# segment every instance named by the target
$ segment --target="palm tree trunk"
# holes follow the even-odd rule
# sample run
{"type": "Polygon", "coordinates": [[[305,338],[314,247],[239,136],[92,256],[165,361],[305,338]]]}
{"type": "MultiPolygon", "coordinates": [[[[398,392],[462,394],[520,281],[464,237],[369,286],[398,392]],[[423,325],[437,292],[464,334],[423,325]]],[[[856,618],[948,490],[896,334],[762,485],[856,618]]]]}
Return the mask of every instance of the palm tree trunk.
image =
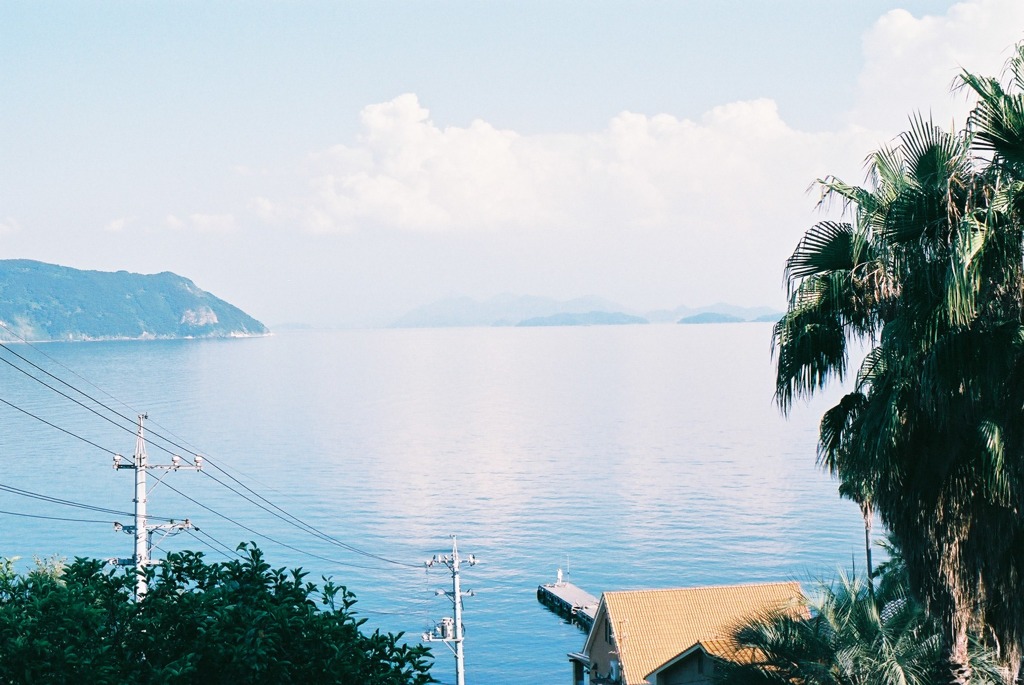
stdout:
{"type": "Polygon", "coordinates": [[[972,671],[969,659],[968,646],[968,617],[960,615],[964,612],[957,612],[953,619],[952,632],[948,646],[946,659],[949,669],[949,685],[970,685],[972,671]]]}
{"type": "Polygon", "coordinates": [[[870,503],[861,503],[860,507],[864,518],[865,534],[866,575],[866,579],[870,598],[874,602],[875,596],[873,580],[874,574],[872,562],[871,545],[871,536],[873,512],[870,503]]]}
{"type": "Polygon", "coordinates": [[[1024,681],[1021,677],[1022,662],[1021,650],[1019,644],[1005,649],[1003,655],[1005,660],[1006,670],[1005,681],[1006,685],[1016,685],[1024,681]]]}

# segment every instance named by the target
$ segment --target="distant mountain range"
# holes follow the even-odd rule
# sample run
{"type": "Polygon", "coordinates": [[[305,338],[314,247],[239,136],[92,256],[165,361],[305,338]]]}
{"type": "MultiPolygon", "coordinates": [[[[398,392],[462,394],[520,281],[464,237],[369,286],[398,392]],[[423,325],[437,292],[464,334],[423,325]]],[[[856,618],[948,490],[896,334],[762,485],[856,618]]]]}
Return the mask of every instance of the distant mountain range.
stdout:
{"type": "Polygon", "coordinates": [[[720,323],[735,323],[744,322],[747,320],[733,315],[716,312],[706,312],[698,314],[692,315],[681,318],[677,323],[684,324],[697,324],[720,323]]]}
{"type": "Polygon", "coordinates": [[[579,313],[595,311],[614,311],[621,308],[606,300],[592,297],[563,301],[542,297],[502,294],[480,302],[468,297],[457,297],[447,298],[413,309],[392,323],[391,327],[403,328],[434,327],[513,326],[524,320],[567,313],[579,313]]]}
{"type": "Polygon", "coordinates": [[[742,307],[722,303],[701,307],[680,306],[674,309],[636,312],[610,301],[595,296],[562,301],[550,298],[504,294],[481,301],[466,297],[447,298],[413,309],[389,325],[398,328],[444,327],[605,325],[678,322],[683,323],[709,323],[763,321],[777,321],[783,313],[769,307],[742,307]]]}
{"type": "Polygon", "coordinates": [[[777,321],[784,313],[772,307],[761,306],[757,307],[745,307],[733,305],[726,303],[716,303],[711,305],[696,307],[681,306],[671,310],[659,310],[646,313],[646,317],[653,322],[706,323],[724,323],[724,320],[714,321],[709,320],[683,321],[701,315],[713,315],[725,317],[729,317],[737,322],[756,322],[777,321]]]}
{"type": "Polygon", "coordinates": [[[593,325],[612,325],[645,324],[650,322],[645,318],[618,312],[591,311],[582,313],[560,313],[549,316],[529,318],[522,321],[515,325],[522,327],[539,326],[570,326],[593,325]]]}
{"type": "Polygon", "coordinates": [[[152,275],[118,272],[85,271],[29,260],[0,260],[0,340],[9,341],[19,339],[35,341],[251,337],[269,334],[267,327],[238,308],[199,288],[190,280],[169,272],[152,275]]]}

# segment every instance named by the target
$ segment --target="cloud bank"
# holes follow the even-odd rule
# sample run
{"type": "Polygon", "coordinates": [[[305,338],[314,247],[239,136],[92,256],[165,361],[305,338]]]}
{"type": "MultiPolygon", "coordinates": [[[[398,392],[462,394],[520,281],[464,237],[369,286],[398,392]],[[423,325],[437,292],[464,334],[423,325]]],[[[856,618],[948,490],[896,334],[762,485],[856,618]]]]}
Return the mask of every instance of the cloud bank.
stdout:
{"type": "MultiPolygon", "coordinates": [[[[235,168],[233,176],[244,202],[207,200],[200,209],[175,207],[153,221],[112,221],[109,228],[164,233],[164,240],[223,269],[218,248],[282,273],[280,283],[244,281],[246,290],[278,303],[278,320],[322,319],[348,320],[387,309],[394,314],[441,296],[458,293],[485,297],[505,291],[569,298],[594,293],[640,309],[728,300],[738,304],[783,306],[782,265],[803,232],[818,219],[813,180],[831,174],[860,183],[866,154],[896,137],[914,111],[930,112],[940,126],[961,125],[970,106],[964,95],[949,92],[960,69],[998,75],[1014,44],[1024,38],[1024,1],[974,0],[955,5],[942,15],[915,17],[901,9],[884,14],[862,38],[863,66],[859,74],[836,74],[835,78],[857,84],[838,126],[803,131],[785,120],[778,103],[769,97],[724,103],[703,112],[621,112],[597,130],[538,135],[503,128],[483,119],[466,122],[437,121],[429,112],[430,91],[401,93],[388,100],[362,106],[357,134],[278,169],[235,168]],[[292,289],[318,293],[315,316],[295,311],[292,289]]],[[[807,103],[820,96],[814,83],[801,84],[807,103]]]]}
{"type": "Polygon", "coordinates": [[[362,132],[355,144],[337,146],[310,157],[307,194],[278,202],[262,196],[255,203],[263,217],[298,219],[307,230],[320,233],[345,232],[382,228],[421,232],[535,232],[619,230],[629,232],[683,228],[691,223],[728,217],[730,225],[744,219],[738,208],[756,206],[758,220],[792,194],[799,198],[807,184],[852,150],[861,150],[869,137],[856,127],[828,134],[799,132],[786,125],[773,101],[766,99],[728,104],[712,109],[698,120],[624,112],[612,119],[602,132],[528,137],[478,120],[464,127],[437,125],[415,94],[404,94],[390,101],[366,107],[361,114],[362,132]]]}
{"type": "Polygon", "coordinates": [[[812,133],[793,129],[780,117],[776,103],[769,99],[727,103],[692,119],[623,112],[599,132],[527,136],[477,120],[465,126],[439,125],[413,92],[363,108],[358,139],[311,155],[303,171],[305,191],[282,198],[271,192],[253,200],[260,216],[324,234],[383,229],[415,232],[622,233],[712,231],[720,240],[758,239],[764,232],[790,234],[775,223],[797,220],[814,204],[803,192],[816,177],[835,172],[860,181],[859,163],[868,151],[894,137],[914,110],[931,111],[942,126],[955,115],[961,123],[969,106],[964,97],[949,94],[949,86],[961,68],[997,74],[1024,25],[1024,3],[1005,0],[981,0],[954,5],[946,15],[917,18],[900,9],[882,16],[863,40],[865,66],[860,76],[857,101],[842,130],[812,133]]]}
{"type": "Polygon", "coordinates": [[[953,5],[945,15],[929,15],[917,18],[904,10],[893,10],[882,16],[862,40],[865,64],[858,78],[858,104],[848,116],[850,123],[881,131],[892,131],[903,128],[910,112],[931,113],[937,123],[948,125],[953,118],[961,125],[970,107],[965,96],[948,93],[954,81],[963,69],[987,75],[999,75],[1014,46],[1024,38],[1024,4],[1015,0],[974,0],[953,5]]]}

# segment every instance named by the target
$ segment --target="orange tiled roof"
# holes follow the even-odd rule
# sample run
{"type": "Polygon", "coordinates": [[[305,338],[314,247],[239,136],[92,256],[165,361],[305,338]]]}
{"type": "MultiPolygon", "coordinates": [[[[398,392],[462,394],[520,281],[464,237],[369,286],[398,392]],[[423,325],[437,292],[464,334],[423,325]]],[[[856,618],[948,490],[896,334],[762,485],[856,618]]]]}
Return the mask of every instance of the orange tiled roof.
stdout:
{"type": "Polygon", "coordinates": [[[746,619],[771,611],[788,610],[805,614],[800,605],[802,594],[798,582],[776,583],[672,589],[606,592],[602,597],[601,609],[606,610],[612,622],[619,653],[619,659],[627,685],[643,685],[648,674],[700,641],[707,652],[726,658],[731,654],[741,656],[727,638],[732,627],[746,619]]]}
{"type": "MultiPolygon", "coordinates": [[[[764,654],[759,650],[748,647],[742,647],[730,638],[726,639],[714,638],[700,641],[700,645],[706,653],[717,658],[743,664],[749,664],[763,660],[764,654]]],[[[798,613],[806,617],[807,613],[804,609],[798,613]]]]}
{"type": "Polygon", "coordinates": [[[730,639],[718,638],[713,638],[699,641],[701,646],[707,654],[718,658],[736,662],[748,662],[752,660],[751,650],[748,648],[742,648],[734,641],[730,639]]]}

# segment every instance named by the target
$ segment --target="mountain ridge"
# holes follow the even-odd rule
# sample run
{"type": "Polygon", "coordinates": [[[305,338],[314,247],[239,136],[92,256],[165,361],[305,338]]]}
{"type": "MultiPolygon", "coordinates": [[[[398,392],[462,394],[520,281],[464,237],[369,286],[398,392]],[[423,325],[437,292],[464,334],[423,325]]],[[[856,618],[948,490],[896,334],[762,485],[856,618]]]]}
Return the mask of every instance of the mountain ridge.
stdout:
{"type": "Polygon", "coordinates": [[[521,327],[569,326],[612,325],[626,325],[645,324],[649,323],[647,319],[619,312],[591,311],[583,313],[562,313],[540,317],[534,317],[520,321],[516,326],[521,327]]]}
{"type": "Polygon", "coordinates": [[[429,328],[554,325],[601,325],[602,318],[592,315],[602,313],[606,323],[675,323],[689,317],[700,316],[696,322],[719,319],[744,322],[753,321],[778,320],[782,312],[766,306],[745,307],[722,303],[699,307],[680,306],[673,309],[638,311],[600,297],[590,296],[564,300],[538,296],[524,296],[505,293],[480,301],[465,295],[443,298],[410,310],[389,324],[389,328],[429,328]]]}
{"type": "Polygon", "coordinates": [[[253,337],[270,334],[267,327],[235,306],[201,289],[189,279],[170,272],[146,275],[126,271],[108,272],[78,269],[25,259],[0,260],[0,340],[61,341],[214,338],[253,337]]]}

